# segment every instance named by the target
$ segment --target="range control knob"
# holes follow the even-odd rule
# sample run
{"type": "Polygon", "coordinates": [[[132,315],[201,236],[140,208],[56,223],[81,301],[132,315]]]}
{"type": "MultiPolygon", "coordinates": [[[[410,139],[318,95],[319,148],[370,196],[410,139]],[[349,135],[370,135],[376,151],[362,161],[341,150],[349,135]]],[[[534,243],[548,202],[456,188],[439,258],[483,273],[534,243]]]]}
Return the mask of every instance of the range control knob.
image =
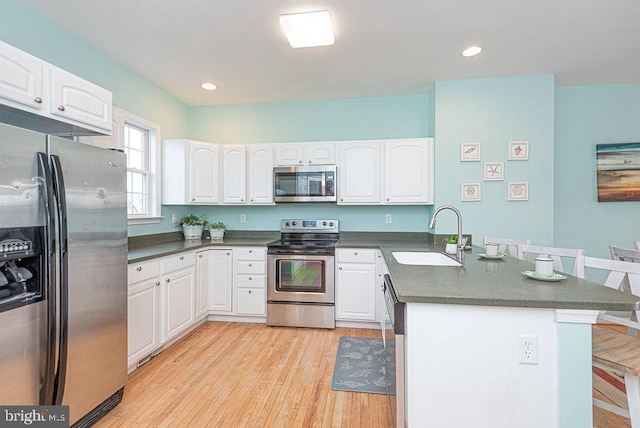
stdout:
{"type": "Polygon", "coordinates": [[[330,227],[333,227],[334,225],[333,221],[332,223],[331,221],[329,224],[330,227]]]}
{"type": "Polygon", "coordinates": [[[296,220],[295,222],[294,220],[292,223],[293,226],[296,226],[297,224],[296,220]]]}
{"type": "Polygon", "coordinates": [[[285,226],[288,226],[286,227],[290,226],[290,222],[287,221],[285,224],[285,226]]]}
{"type": "Polygon", "coordinates": [[[321,224],[324,226],[328,225],[327,224],[327,222],[325,221],[321,224]]]}

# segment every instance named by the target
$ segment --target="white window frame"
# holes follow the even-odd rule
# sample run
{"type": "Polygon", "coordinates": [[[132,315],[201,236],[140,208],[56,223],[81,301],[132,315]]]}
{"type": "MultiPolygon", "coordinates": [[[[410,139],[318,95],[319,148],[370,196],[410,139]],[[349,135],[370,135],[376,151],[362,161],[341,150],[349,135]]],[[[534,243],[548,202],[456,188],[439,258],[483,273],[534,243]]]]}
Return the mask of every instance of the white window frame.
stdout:
{"type": "Polygon", "coordinates": [[[164,218],[161,215],[161,160],[160,156],[161,148],[161,126],[158,124],[115,107],[114,106],[113,111],[114,133],[118,142],[119,147],[124,148],[124,129],[125,125],[130,125],[144,130],[148,132],[149,142],[149,162],[147,214],[139,215],[132,215],[128,214],[128,225],[134,225],[158,223],[164,218]]]}

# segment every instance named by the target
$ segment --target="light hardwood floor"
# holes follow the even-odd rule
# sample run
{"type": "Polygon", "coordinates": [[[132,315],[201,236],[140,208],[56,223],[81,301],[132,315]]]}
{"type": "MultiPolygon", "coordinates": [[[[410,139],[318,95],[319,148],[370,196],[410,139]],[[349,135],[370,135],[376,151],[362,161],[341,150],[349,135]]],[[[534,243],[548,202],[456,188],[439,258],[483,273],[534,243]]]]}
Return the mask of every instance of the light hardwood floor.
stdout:
{"type": "MultiPolygon", "coordinates": [[[[380,428],[392,426],[389,406],[386,395],[331,391],[331,379],[340,336],[379,337],[379,330],[341,329],[329,330],[268,327],[262,324],[207,322],[131,374],[122,403],[97,423],[95,427],[231,427],[373,427],[380,428]]],[[[594,426],[601,428],[617,428],[630,427],[628,420],[600,409],[594,409],[594,426]]],[[[602,398],[601,392],[594,388],[594,395],[602,398]]]]}
{"type": "Polygon", "coordinates": [[[96,427],[362,427],[388,427],[392,425],[387,395],[331,391],[331,379],[340,336],[379,337],[380,331],[342,328],[331,330],[268,327],[262,324],[207,322],[131,374],[122,403],[97,423],[96,427]]]}

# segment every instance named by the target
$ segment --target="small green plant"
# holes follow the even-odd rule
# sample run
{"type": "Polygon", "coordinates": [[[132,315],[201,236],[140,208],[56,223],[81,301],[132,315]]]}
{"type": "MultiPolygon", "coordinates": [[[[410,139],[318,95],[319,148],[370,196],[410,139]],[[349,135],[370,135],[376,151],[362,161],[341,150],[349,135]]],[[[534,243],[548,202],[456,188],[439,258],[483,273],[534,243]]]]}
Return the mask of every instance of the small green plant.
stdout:
{"type": "Polygon", "coordinates": [[[448,238],[443,239],[442,243],[451,244],[457,244],[458,240],[457,234],[448,238]]]}
{"type": "Polygon", "coordinates": [[[191,214],[183,216],[180,220],[178,226],[207,226],[208,222],[206,218],[206,213],[199,216],[191,214]]]}
{"type": "Polygon", "coordinates": [[[224,230],[226,229],[226,225],[222,222],[217,222],[213,223],[209,223],[208,226],[209,229],[224,230]]]}

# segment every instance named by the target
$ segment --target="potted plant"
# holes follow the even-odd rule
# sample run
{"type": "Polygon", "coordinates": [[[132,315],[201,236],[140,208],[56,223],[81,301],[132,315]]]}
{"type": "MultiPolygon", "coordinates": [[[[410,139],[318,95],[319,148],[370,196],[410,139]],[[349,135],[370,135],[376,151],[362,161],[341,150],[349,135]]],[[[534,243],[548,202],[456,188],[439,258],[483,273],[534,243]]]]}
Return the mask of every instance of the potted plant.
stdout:
{"type": "Polygon", "coordinates": [[[217,222],[213,223],[209,223],[208,226],[210,233],[210,235],[212,240],[222,240],[226,229],[226,225],[222,222],[217,222]]]}
{"type": "Polygon", "coordinates": [[[180,219],[179,224],[182,228],[185,239],[201,239],[204,227],[208,224],[205,214],[199,216],[191,214],[187,214],[189,215],[185,215],[180,219]]]}
{"type": "Polygon", "coordinates": [[[453,236],[444,239],[442,242],[446,244],[445,248],[445,252],[448,254],[457,254],[457,245],[458,239],[457,235],[453,235],[453,236]]]}

